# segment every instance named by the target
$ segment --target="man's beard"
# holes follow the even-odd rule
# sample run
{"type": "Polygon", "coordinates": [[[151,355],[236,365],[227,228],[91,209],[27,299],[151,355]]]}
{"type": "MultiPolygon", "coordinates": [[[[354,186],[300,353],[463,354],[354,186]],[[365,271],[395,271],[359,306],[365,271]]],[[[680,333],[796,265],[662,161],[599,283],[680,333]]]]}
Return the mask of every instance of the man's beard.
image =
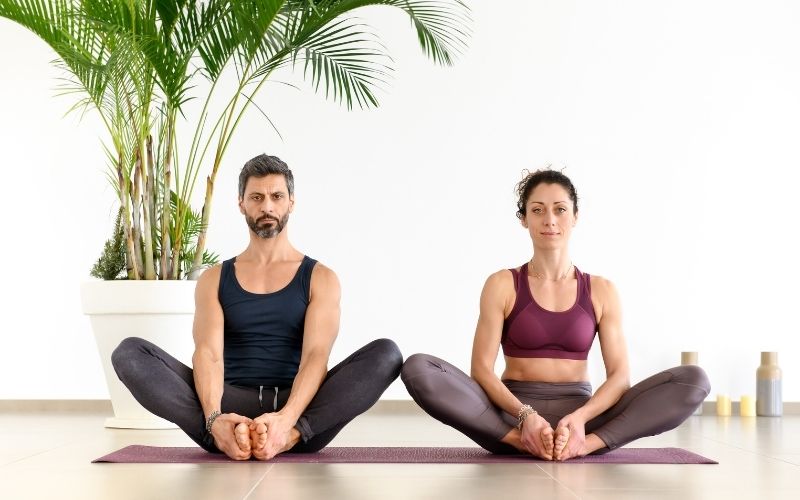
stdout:
{"type": "Polygon", "coordinates": [[[246,221],[248,226],[255,234],[264,239],[267,239],[275,237],[284,229],[288,221],[289,213],[287,213],[279,219],[269,216],[263,216],[258,219],[254,219],[250,216],[246,216],[246,221]],[[268,220],[274,221],[274,225],[270,226],[266,225],[259,225],[268,220]]]}

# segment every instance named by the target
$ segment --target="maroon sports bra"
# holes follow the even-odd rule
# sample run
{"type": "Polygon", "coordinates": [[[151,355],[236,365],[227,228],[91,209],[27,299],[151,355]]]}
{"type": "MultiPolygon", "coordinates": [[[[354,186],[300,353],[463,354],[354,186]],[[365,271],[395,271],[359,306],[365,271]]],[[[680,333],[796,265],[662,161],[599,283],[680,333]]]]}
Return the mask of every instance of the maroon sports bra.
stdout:
{"type": "Polygon", "coordinates": [[[530,290],[528,278],[528,266],[526,262],[520,270],[510,269],[514,278],[516,291],[516,299],[513,309],[504,322],[501,343],[505,355],[510,357],[531,358],[548,358],[586,360],[598,327],[591,299],[590,275],[582,273],[575,267],[578,291],[575,303],[570,309],[560,312],[549,311],[539,306],[534,300],[530,290]]]}

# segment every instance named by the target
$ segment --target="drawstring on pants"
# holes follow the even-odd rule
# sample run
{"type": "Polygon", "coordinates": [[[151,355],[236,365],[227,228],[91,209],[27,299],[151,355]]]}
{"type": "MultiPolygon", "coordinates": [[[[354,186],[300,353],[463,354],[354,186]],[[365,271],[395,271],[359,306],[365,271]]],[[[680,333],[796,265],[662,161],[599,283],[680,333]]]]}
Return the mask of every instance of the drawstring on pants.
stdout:
{"type": "MultiPolygon", "coordinates": [[[[273,411],[277,411],[278,397],[279,389],[278,387],[274,387],[273,410],[273,411]]],[[[263,409],[263,390],[264,386],[262,384],[259,388],[259,407],[263,409]]]]}

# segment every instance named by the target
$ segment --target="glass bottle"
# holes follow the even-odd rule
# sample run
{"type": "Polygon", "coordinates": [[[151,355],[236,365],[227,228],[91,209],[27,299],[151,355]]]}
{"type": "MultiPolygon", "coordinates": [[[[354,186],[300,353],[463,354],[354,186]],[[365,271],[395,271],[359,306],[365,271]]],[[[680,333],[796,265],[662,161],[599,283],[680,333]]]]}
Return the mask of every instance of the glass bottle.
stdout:
{"type": "Polygon", "coordinates": [[[757,370],[757,391],[756,408],[758,416],[782,416],[782,372],[777,363],[777,352],[761,352],[761,364],[757,370]]]}

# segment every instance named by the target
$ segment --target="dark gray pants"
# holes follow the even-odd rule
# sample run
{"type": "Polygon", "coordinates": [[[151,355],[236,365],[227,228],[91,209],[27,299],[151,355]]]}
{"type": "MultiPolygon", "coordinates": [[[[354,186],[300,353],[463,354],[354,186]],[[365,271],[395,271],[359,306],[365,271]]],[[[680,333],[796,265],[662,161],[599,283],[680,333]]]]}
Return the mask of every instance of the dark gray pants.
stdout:
{"type": "MultiPolygon", "coordinates": [[[[401,377],[413,399],[429,414],[443,423],[461,431],[486,450],[499,454],[518,453],[516,449],[500,440],[518,423],[515,418],[494,405],[478,383],[453,365],[431,355],[415,354],[406,361],[401,372],[401,377]]],[[[608,446],[594,453],[602,454],[642,437],[656,435],[675,428],[688,418],[703,401],[710,391],[709,381],[704,371],[698,366],[679,366],[658,373],[629,388],[615,405],[585,424],[586,434],[595,433],[608,446]]],[[[589,382],[564,383],[523,382],[507,380],[503,383],[524,404],[530,404],[554,429],[560,419],[584,405],[593,394],[589,382]]]]}
{"type": "MultiPolygon", "coordinates": [[[[398,375],[403,362],[402,355],[394,342],[387,339],[378,339],[361,348],[330,370],[316,394],[296,424],[302,439],[290,452],[315,452],[325,447],[347,423],[371,407],[398,375]]],[[[112,355],[112,363],[119,378],[142,406],[152,413],[176,424],[198,445],[211,452],[218,452],[212,437],[205,429],[205,417],[195,389],[192,369],[180,362],[157,346],[143,339],[132,337],[122,341],[112,355]]],[[[284,408],[290,393],[290,387],[275,392],[273,387],[255,388],[242,387],[225,384],[220,410],[224,413],[235,413],[252,418],[284,408]]]]}

